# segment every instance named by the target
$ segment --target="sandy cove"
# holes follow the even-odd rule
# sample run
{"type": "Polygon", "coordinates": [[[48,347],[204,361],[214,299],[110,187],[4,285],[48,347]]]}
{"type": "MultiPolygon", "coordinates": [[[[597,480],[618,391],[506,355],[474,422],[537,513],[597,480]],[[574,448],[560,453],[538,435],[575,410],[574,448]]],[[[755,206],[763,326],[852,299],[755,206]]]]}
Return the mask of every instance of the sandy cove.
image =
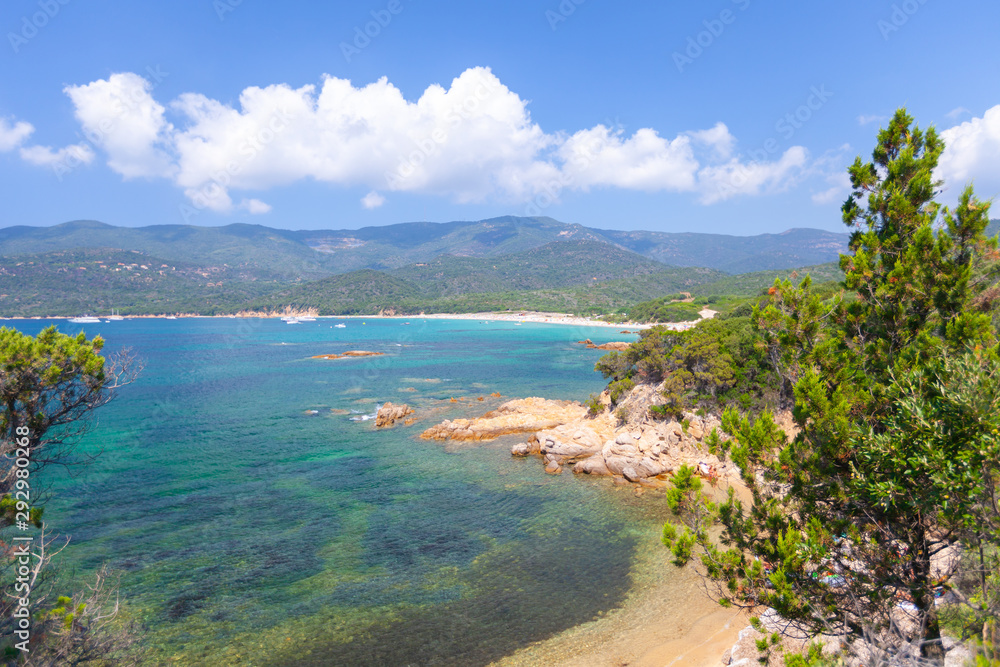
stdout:
{"type": "MultiPolygon", "coordinates": [[[[546,472],[557,475],[568,468],[577,474],[610,475],[617,484],[634,486],[637,494],[666,486],[671,473],[683,464],[694,465],[702,475],[714,479],[721,494],[729,486],[746,495],[736,467],[710,454],[704,441],[719,424],[717,417],[685,413],[682,422],[649,419],[648,407],[662,402],[661,387],[638,384],[616,407],[623,407],[628,418],[621,423],[611,410],[607,391],[601,396],[605,409],[593,416],[581,403],[533,397],[509,401],[478,418],[447,420],[422,432],[421,438],[463,442],[489,441],[502,436],[523,435],[527,439],[512,446],[513,456],[539,456],[546,465],[546,472]]],[[[688,566],[666,581],[661,575],[672,566],[669,551],[658,543],[658,534],[651,534],[633,571],[634,583],[626,603],[603,618],[571,628],[547,640],[533,644],[493,664],[497,667],[586,667],[607,665],[716,667],[727,654],[737,655],[742,644],[752,644],[745,615],[719,607],[704,591],[702,579],[688,566]]]]}

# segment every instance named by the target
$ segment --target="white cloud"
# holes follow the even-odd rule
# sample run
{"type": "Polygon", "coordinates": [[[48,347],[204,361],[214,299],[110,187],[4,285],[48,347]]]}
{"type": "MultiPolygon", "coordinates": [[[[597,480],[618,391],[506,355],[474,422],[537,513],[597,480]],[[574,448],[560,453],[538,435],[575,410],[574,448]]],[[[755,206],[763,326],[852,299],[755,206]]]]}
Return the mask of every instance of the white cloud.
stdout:
{"type": "Polygon", "coordinates": [[[936,176],[943,179],[947,188],[956,196],[969,182],[975,181],[977,195],[984,199],[994,196],[1000,192],[1000,104],[987,110],[981,119],[977,117],[941,132],[946,147],[940,159],[936,176]]]}
{"type": "Polygon", "coordinates": [[[719,122],[712,129],[690,132],[690,136],[700,143],[708,145],[714,149],[718,158],[724,160],[729,159],[736,144],[736,139],[729,131],[727,126],[723,123],[719,122]]]}
{"type": "Polygon", "coordinates": [[[696,185],[695,176],[699,165],[693,154],[690,137],[681,135],[671,141],[659,136],[655,130],[644,128],[635,132],[632,137],[625,138],[621,132],[613,132],[601,124],[592,129],[580,131],[568,138],[559,149],[559,156],[563,163],[562,170],[568,187],[586,190],[593,186],[613,186],[622,188],[651,191],[659,190],[692,191],[696,185]]]}
{"type": "Polygon", "coordinates": [[[37,166],[44,166],[56,168],[61,165],[68,169],[79,164],[88,164],[96,157],[94,152],[86,143],[81,143],[55,150],[50,147],[37,145],[21,148],[20,153],[22,159],[37,166]]]}
{"type": "Polygon", "coordinates": [[[808,159],[808,151],[800,146],[793,146],[785,151],[777,162],[761,163],[757,162],[743,163],[734,158],[724,164],[704,167],[698,172],[700,196],[700,201],[706,205],[729,199],[739,195],[749,195],[770,194],[787,190],[802,178],[808,159]]]}
{"type": "Polygon", "coordinates": [[[238,207],[253,215],[257,215],[269,213],[272,209],[270,205],[258,199],[243,199],[238,207]]]}
{"type": "Polygon", "coordinates": [[[873,123],[879,123],[884,122],[889,120],[889,116],[875,115],[865,115],[863,114],[858,116],[858,124],[864,126],[873,123]]]}
{"type": "Polygon", "coordinates": [[[818,193],[814,193],[811,198],[814,203],[821,205],[826,205],[845,200],[851,191],[851,184],[849,176],[845,169],[837,173],[829,175],[826,180],[831,187],[818,193]]]}
{"type": "Polygon", "coordinates": [[[6,152],[12,150],[17,147],[34,131],[34,127],[29,123],[23,121],[19,121],[11,124],[5,119],[0,116],[0,152],[6,152]]]}
{"type": "Polygon", "coordinates": [[[107,80],[99,80],[83,86],[67,86],[64,90],[74,104],[76,117],[82,126],[86,140],[108,152],[108,166],[126,178],[145,177],[168,177],[174,174],[175,168],[169,153],[171,136],[173,129],[165,119],[165,110],[151,95],[152,86],[145,78],[133,73],[112,74],[107,80]]]}
{"type": "Polygon", "coordinates": [[[385,78],[360,88],[345,79],[326,76],[320,85],[295,88],[285,84],[246,88],[234,106],[197,93],[187,93],[164,105],[152,98],[152,85],[136,73],[121,73],[84,85],[65,88],[89,142],[107,154],[108,165],[124,177],[169,178],[197,207],[225,213],[234,209],[232,192],[252,193],[306,179],[371,190],[361,204],[372,209],[384,203],[382,192],[409,192],[446,196],[457,202],[494,201],[523,204],[544,193],[556,200],[563,189],[584,191],[594,187],[698,193],[704,203],[777,191],[798,178],[808,157],[803,147],[791,147],[775,162],[745,164],[734,153],[737,141],[722,122],[708,129],[682,132],[671,138],[647,127],[628,135],[601,125],[572,133],[546,132],[530,118],[528,102],[505,86],[488,68],[468,68],[446,88],[434,83],[412,102],[385,78]]]}
{"type": "Polygon", "coordinates": [[[955,121],[959,116],[964,115],[971,115],[972,112],[964,107],[958,107],[945,114],[945,116],[955,121]]]}
{"type": "Polygon", "coordinates": [[[377,208],[383,205],[387,199],[376,191],[371,191],[361,199],[361,203],[364,208],[370,210],[377,208]]]}

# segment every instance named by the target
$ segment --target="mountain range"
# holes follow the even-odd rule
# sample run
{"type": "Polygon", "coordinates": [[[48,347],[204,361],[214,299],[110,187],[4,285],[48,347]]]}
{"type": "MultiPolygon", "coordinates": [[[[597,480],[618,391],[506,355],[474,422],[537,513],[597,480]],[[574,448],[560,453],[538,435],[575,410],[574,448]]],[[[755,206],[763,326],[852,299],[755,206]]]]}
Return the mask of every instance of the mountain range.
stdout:
{"type": "Polygon", "coordinates": [[[735,236],[714,234],[603,230],[560,222],[546,217],[527,218],[508,216],[473,222],[414,222],[349,230],[292,231],[247,224],[233,224],[221,227],[200,227],[188,225],[158,225],[142,227],[118,227],[95,221],[75,221],[49,227],[14,226],[0,229],[0,256],[46,253],[56,251],[102,248],[133,250],[168,260],[243,268],[278,278],[315,277],[363,269],[388,270],[433,260],[443,255],[484,258],[518,253],[559,241],[591,241],[610,244],[668,265],[706,267],[732,274],[818,264],[835,260],[846,248],[848,235],[813,229],[794,229],[778,234],[735,236]]]}
{"type": "Polygon", "coordinates": [[[772,272],[831,262],[846,249],[848,235],[810,229],[746,237],[706,234],[603,230],[541,218],[501,217],[483,221],[439,223],[418,222],[349,230],[295,231],[243,224],[214,227],[172,225],[117,227],[94,221],[74,221],[50,227],[17,226],[0,229],[0,315],[71,315],[106,312],[115,307],[125,314],[186,312],[213,314],[291,307],[316,310],[325,314],[434,311],[455,312],[482,309],[541,309],[591,313],[621,311],[633,303],[716,284],[730,290],[742,281],[731,276],[748,272],[772,272]]]}

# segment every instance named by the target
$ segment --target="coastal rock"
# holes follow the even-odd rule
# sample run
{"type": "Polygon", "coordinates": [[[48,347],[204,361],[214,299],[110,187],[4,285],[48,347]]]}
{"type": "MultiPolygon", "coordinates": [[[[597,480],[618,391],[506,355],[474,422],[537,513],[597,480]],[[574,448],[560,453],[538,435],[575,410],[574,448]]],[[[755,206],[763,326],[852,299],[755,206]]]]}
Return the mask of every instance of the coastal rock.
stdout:
{"type": "Polygon", "coordinates": [[[376,428],[382,428],[391,426],[398,420],[402,419],[415,412],[406,404],[394,404],[390,402],[386,402],[379,409],[376,415],[376,428]]]}
{"type": "Polygon", "coordinates": [[[529,447],[527,443],[519,443],[512,446],[511,452],[512,456],[524,457],[530,454],[529,447]]]}
{"type": "Polygon", "coordinates": [[[588,411],[581,403],[569,401],[558,401],[531,397],[506,402],[495,410],[475,419],[464,419],[448,420],[426,430],[420,436],[425,439],[454,440],[490,440],[509,434],[531,433],[554,428],[572,422],[582,420],[588,411]]]}
{"type": "Polygon", "coordinates": [[[385,353],[381,352],[365,351],[352,350],[337,354],[330,354],[316,355],[311,358],[316,359],[333,360],[337,359],[359,357],[384,356],[385,353]]]}
{"type": "Polygon", "coordinates": [[[610,342],[595,346],[594,349],[606,350],[623,351],[628,350],[632,343],[626,342],[610,342]]]}
{"type": "Polygon", "coordinates": [[[596,454],[575,464],[573,471],[579,474],[586,474],[602,476],[607,476],[613,474],[608,468],[602,454],[596,454]]]}
{"type": "Polygon", "coordinates": [[[545,472],[549,474],[558,474],[562,472],[562,467],[554,460],[550,460],[546,466],[545,472]]]}
{"type": "Polygon", "coordinates": [[[631,345],[631,343],[622,341],[615,341],[602,344],[599,345],[594,343],[590,339],[586,339],[578,342],[578,344],[584,345],[589,349],[594,349],[620,351],[626,351],[631,345]]]}

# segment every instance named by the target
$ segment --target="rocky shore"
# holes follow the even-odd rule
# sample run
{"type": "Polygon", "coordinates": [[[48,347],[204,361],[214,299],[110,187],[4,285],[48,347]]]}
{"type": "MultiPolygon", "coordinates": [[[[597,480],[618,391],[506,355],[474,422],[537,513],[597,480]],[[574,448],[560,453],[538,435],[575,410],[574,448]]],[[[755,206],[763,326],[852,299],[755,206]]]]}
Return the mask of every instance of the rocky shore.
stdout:
{"type": "Polygon", "coordinates": [[[638,385],[620,402],[613,415],[607,393],[601,395],[603,409],[595,414],[578,402],[556,401],[535,397],[512,400],[478,418],[450,420],[425,430],[420,437],[427,439],[469,441],[492,440],[504,435],[525,434],[528,439],[512,446],[513,456],[539,456],[547,472],[557,475],[570,465],[573,473],[611,476],[627,482],[649,486],[662,486],[681,465],[695,466],[704,477],[738,479],[739,472],[732,463],[723,461],[708,451],[705,439],[721,424],[716,416],[685,412],[680,421],[652,419],[649,415],[649,406],[662,403],[662,386],[638,385]]]}

